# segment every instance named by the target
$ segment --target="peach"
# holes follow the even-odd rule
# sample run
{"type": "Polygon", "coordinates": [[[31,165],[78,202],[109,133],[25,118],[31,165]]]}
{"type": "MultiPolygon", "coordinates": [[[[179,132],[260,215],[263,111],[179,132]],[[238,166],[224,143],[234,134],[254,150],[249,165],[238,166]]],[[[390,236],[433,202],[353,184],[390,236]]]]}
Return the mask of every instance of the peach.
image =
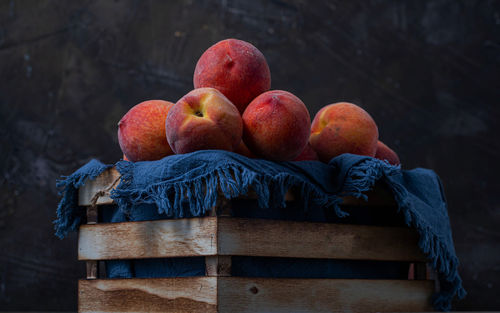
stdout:
{"type": "Polygon", "coordinates": [[[328,162],[333,158],[344,153],[349,153],[370,156],[375,156],[378,138],[378,128],[371,116],[364,110],[360,107],[354,104],[346,102],[340,102],[325,106],[317,113],[312,123],[311,132],[309,141],[314,150],[318,153],[319,159],[324,162],[328,162]]]}
{"type": "Polygon", "coordinates": [[[310,143],[307,143],[305,147],[301,153],[293,160],[296,161],[300,161],[313,160],[318,161],[319,159],[317,154],[311,146],[310,143]]]}
{"type": "Polygon", "coordinates": [[[157,160],[169,155],[174,154],[166,139],[165,120],[170,109],[174,103],[161,100],[150,100],[139,103],[127,112],[118,123],[118,136],[119,144],[123,153],[127,159],[134,162],[141,161],[157,160]]]}
{"type": "Polygon", "coordinates": [[[292,160],[298,156],[306,146],[310,131],[310,115],[304,103],[297,97],[289,92],[278,90],[273,90],[261,94],[250,103],[243,114],[244,140],[251,151],[258,155],[271,160],[280,161],[288,161],[292,160]]]}
{"type": "Polygon", "coordinates": [[[195,88],[206,87],[216,88],[224,94],[238,109],[242,115],[247,105],[256,97],[260,94],[270,89],[271,79],[269,67],[263,54],[255,47],[251,44],[247,42],[235,39],[227,39],[218,42],[205,51],[198,61],[195,68],[193,80],[195,88]]]}
{"type": "Polygon", "coordinates": [[[191,152],[199,150],[216,149],[232,151],[237,148],[240,143],[242,136],[242,120],[237,108],[220,92],[213,88],[200,88],[191,91],[180,99],[172,108],[169,113],[166,120],[166,136],[168,141],[174,152],[178,154],[191,152]]]}
{"type": "Polygon", "coordinates": [[[397,154],[390,148],[382,142],[378,140],[377,144],[377,148],[375,156],[375,158],[388,161],[390,164],[394,165],[398,165],[400,164],[400,160],[397,154]]]}
{"type": "Polygon", "coordinates": [[[250,151],[246,145],[245,144],[243,140],[241,140],[240,143],[234,152],[240,154],[249,158],[256,158],[256,155],[250,151]]]}

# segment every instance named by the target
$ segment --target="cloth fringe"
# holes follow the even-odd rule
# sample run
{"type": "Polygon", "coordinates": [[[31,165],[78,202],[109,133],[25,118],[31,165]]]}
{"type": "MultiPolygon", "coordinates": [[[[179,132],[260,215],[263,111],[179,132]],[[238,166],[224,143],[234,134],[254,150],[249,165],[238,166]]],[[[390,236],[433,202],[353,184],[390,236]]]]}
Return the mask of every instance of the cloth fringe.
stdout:
{"type": "MultiPolygon", "coordinates": [[[[121,161],[116,164],[117,169],[122,175],[120,184],[111,192],[111,196],[126,215],[134,206],[142,203],[155,204],[158,208],[158,212],[172,218],[203,216],[215,206],[220,192],[225,198],[230,199],[247,194],[251,188],[258,195],[258,205],[263,208],[286,207],[285,195],[289,189],[299,190],[305,211],[312,204],[332,209],[339,218],[349,214],[341,209],[342,197],[351,196],[368,199],[364,193],[372,189],[377,181],[384,181],[393,193],[398,206],[398,211],[403,214],[407,225],[416,229],[419,235],[419,247],[429,259],[431,264],[439,273],[442,289],[433,299],[435,310],[450,310],[452,297],[463,298],[466,294],[457,270],[459,262],[455,254],[450,232],[446,243],[426,221],[415,206],[405,185],[401,168],[373,158],[348,155],[343,155],[332,160],[328,166],[339,171],[339,175],[344,181],[337,183],[339,188],[335,192],[329,191],[316,180],[304,178],[303,173],[308,172],[310,167],[293,176],[294,165],[302,162],[283,162],[289,167],[282,170],[283,165],[263,160],[248,160],[262,167],[262,170],[257,170],[230,153],[220,151],[221,158],[226,157],[226,162],[214,162],[210,168],[204,168],[207,161],[195,163],[200,167],[199,173],[180,179],[164,178],[156,179],[151,183],[140,185],[135,183],[134,171],[136,163],[121,161]],[[273,166],[281,170],[265,171],[273,166]]],[[[57,183],[63,197],[57,209],[56,234],[60,238],[77,229],[84,217],[85,211],[77,205],[77,189],[83,185],[88,178],[93,179],[110,166],[93,160],[82,168],[57,183]]],[[[202,157],[204,152],[200,151],[191,155],[202,157]]],[[[317,174],[325,170],[322,166],[317,174]]],[[[325,184],[329,181],[323,180],[325,184]]]]}

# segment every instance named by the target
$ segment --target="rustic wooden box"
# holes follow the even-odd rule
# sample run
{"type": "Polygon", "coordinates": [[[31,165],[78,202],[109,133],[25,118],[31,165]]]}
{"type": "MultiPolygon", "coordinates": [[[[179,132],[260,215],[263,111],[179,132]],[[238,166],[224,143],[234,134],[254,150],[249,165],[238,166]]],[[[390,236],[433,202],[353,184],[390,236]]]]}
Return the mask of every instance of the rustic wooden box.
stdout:
{"type": "MultiPolygon", "coordinates": [[[[387,227],[359,225],[282,221],[261,219],[233,218],[226,214],[233,202],[222,199],[214,210],[212,216],[184,219],[118,223],[97,223],[98,206],[113,203],[108,192],[117,185],[120,177],[116,169],[109,169],[79,190],[79,204],[87,207],[87,225],[80,226],[78,248],[78,258],[87,263],[87,278],[79,281],[78,310],[82,312],[317,312],[431,311],[431,297],[436,287],[430,271],[426,269],[425,259],[417,246],[418,236],[412,229],[401,227],[387,227]],[[231,256],[246,256],[395,261],[404,261],[411,265],[409,280],[281,278],[263,278],[231,277],[231,256]],[[182,257],[190,257],[203,256],[206,261],[206,275],[202,277],[105,279],[99,277],[99,270],[104,260],[182,257]]],[[[349,206],[371,206],[375,210],[396,205],[386,191],[380,189],[370,195],[370,202],[353,199],[344,199],[349,206]]],[[[287,200],[294,200],[289,192],[287,200]]]]}

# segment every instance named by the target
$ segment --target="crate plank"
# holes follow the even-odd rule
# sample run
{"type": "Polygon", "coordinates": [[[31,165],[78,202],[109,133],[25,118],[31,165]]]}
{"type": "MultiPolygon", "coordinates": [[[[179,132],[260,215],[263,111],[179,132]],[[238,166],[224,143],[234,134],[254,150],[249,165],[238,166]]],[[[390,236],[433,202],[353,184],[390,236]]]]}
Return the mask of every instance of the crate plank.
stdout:
{"type": "Polygon", "coordinates": [[[287,279],[265,278],[221,277],[218,282],[218,301],[220,313],[239,312],[372,312],[385,312],[432,311],[430,304],[434,286],[432,281],[377,280],[313,279],[287,279]]]}
{"type": "Polygon", "coordinates": [[[191,256],[224,255],[238,255],[280,257],[325,258],[364,260],[408,261],[425,262],[425,258],[418,248],[418,236],[413,230],[408,228],[322,223],[316,223],[221,217],[206,217],[199,218],[87,225],[81,226],[79,234],[79,260],[101,260],[191,256]]]}
{"type": "Polygon", "coordinates": [[[118,279],[80,280],[78,285],[79,293],[78,312],[183,312],[204,313],[217,312],[217,277],[188,277],[186,278],[128,279],[118,279]]]}
{"type": "Polygon", "coordinates": [[[418,246],[418,235],[413,230],[408,228],[322,223],[299,222],[240,218],[219,218],[219,255],[236,255],[282,257],[351,259],[367,260],[406,261],[426,261],[418,246]]]}
{"type": "Polygon", "coordinates": [[[78,260],[138,259],[145,258],[185,256],[198,256],[215,255],[217,251],[217,217],[206,217],[204,218],[196,218],[139,222],[107,223],[91,225],[82,225],[79,232],[78,245],[78,260]]]}
{"type": "Polygon", "coordinates": [[[231,276],[232,261],[231,256],[206,256],[205,259],[206,272],[206,276],[231,276]]]}
{"type": "Polygon", "coordinates": [[[97,198],[95,204],[100,205],[112,204],[113,200],[109,196],[109,192],[118,185],[121,174],[114,167],[106,170],[93,180],[87,181],[78,191],[78,205],[83,206],[91,206],[93,203],[93,199],[98,193],[102,192],[103,194],[97,198]]]}

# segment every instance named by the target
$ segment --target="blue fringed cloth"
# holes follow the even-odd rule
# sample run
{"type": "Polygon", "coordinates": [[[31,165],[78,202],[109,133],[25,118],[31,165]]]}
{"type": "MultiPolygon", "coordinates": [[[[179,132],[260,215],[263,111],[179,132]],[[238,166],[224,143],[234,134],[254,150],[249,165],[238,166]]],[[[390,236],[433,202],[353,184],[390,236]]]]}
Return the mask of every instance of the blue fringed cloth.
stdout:
{"type": "MultiPolygon", "coordinates": [[[[300,192],[304,211],[313,206],[329,209],[338,217],[349,215],[339,207],[344,196],[367,198],[363,193],[371,189],[377,181],[385,182],[394,195],[399,211],[404,217],[406,224],[416,229],[420,236],[419,246],[439,274],[441,292],[434,297],[434,307],[439,310],[449,310],[453,297],[463,298],[466,293],[457,269],[459,263],[455,251],[443,188],[438,176],[431,170],[419,168],[407,171],[374,158],[345,154],[331,160],[329,164],[312,161],[290,162],[275,162],[258,159],[250,159],[234,153],[216,150],[207,150],[186,154],[169,156],[157,161],[137,162],[120,161],[115,165],[122,176],[120,184],[111,194],[121,213],[131,215],[144,214],[139,211],[145,205],[153,206],[164,218],[175,218],[204,216],[216,203],[218,193],[215,186],[219,186],[225,198],[234,198],[247,193],[250,188],[257,193],[259,207],[264,208],[285,207],[284,195],[292,187],[300,192]]],[[[84,219],[85,209],[77,205],[77,190],[89,179],[93,179],[112,165],[105,165],[98,161],[93,160],[57,183],[63,196],[57,209],[57,219],[55,223],[56,235],[62,238],[70,231],[76,231],[84,219]]]]}

